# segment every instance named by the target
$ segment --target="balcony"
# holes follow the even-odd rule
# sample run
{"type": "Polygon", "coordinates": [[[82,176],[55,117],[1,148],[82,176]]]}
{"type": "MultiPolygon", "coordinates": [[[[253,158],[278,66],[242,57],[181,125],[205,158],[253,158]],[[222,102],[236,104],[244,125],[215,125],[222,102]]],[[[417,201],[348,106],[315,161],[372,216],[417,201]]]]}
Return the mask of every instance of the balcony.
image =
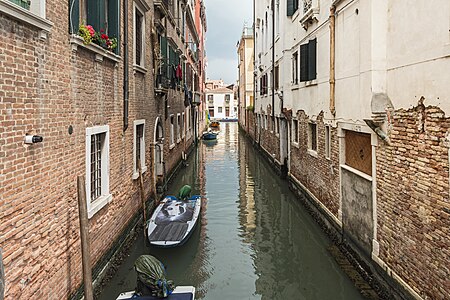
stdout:
{"type": "Polygon", "coordinates": [[[319,12],[319,0],[303,0],[303,16],[300,20],[300,22],[304,29],[307,30],[309,26],[313,24],[314,21],[318,21],[317,16],[318,18],[319,12]]]}
{"type": "Polygon", "coordinates": [[[155,8],[159,10],[163,15],[167,15],[169,11],[169,0],[154,0],[154,4],[155,8]]]}
{"type": "Polygon", "coordinates": [[[163,74],[159,74],[156,76],[155,89],[155,93],[162,94],[167,94],[168,90],[170,86],[170,80],[163,74]]]}

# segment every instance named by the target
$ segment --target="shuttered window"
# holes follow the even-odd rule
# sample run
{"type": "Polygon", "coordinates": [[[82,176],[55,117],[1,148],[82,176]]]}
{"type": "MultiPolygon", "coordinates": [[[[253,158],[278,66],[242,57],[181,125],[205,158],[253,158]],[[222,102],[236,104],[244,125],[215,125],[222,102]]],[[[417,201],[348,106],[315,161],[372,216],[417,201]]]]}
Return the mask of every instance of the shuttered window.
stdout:
{"type": "Polygon", "coordinates": [[[77,34],[81,22],[85,23],[85,25],[91,25],[97,33],[101,31],[101,30],[111,38],[117,38],[118,45],[114,52],[118,53],[120,44],[119,37],[119,0],[73,0],[69,2],[73,10],[69,10],[69,29],[70,33],[77,34]]]}
{"type": "Polygon", "coordinates": [[[309,43],[300,46],[300,80],[301,82],[313,80],[317,78],[317,72],[316,68],[317,64],[317,39],[309,40],[309,43]]]}
{"type": "Polygon", "coordinates": [[[287,0],[287,16],[293,16],[296,11],[297,11],[298,7],[299,0],[287,0]]]}
{"type": "Polygon", "coordinates": [[[135,63],[138,65],[143,66],[143,55],[142,57],[143,51],[143,40],[142,42],[143,34],[143,17],[140,11],[136,9],[135,12],[135,63]]]}

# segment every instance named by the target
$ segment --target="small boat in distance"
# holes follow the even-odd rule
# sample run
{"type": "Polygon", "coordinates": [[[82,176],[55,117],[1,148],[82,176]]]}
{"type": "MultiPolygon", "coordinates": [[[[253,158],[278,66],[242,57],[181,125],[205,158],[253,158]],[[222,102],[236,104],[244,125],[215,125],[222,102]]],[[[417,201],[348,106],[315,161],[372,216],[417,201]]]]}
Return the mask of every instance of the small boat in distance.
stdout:
{"type": "Polygon", "coordinates": [[[216,140],[218,135],[218,132],[208,131],[203,133],[202,138],[204,140],[216,140]]]}
{"type": "Polygon", "coordinates": [[[212,121],[210,125],[208,125],[212,128],[217,129],[220,127],[220,123],[217,121],[212,121]]]}
{"type": "Polygon", "coordinates": [[[155,210],[148,225],[148,238],[151,245],[161,247],[174,247],[184,244],[192,233],[195,226],[198,220],[201,207],[202,196],[197,195],[190,197],[191,186],[185,185],[180,191],[178,197],[172,196],[166,196],[161,202],[155,210]]]}

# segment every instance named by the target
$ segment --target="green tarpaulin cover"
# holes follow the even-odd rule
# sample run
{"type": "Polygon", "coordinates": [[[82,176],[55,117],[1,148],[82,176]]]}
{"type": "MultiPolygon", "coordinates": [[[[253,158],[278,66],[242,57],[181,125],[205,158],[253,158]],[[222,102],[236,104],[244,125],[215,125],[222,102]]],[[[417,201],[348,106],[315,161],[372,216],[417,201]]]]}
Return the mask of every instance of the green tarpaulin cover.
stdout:
{"type": "Polygon", "coordinates": [[[179,199],[184,200],[185,200],[190,197],[191,191],[191,186],[187,185],[184,185],[180,190],[178,196],[179,199]]]}
{"type": "Polygon", "coordinates": [[[137,285],[136,292],[143,296],[152,296],[162,298],[168,297],[174,289],[174,285],[173,281],[166,279],[165,267],[159,260],[154,257],[150,255],[141,255],[135,262],[134,266],[137,273],[137,285]]]}

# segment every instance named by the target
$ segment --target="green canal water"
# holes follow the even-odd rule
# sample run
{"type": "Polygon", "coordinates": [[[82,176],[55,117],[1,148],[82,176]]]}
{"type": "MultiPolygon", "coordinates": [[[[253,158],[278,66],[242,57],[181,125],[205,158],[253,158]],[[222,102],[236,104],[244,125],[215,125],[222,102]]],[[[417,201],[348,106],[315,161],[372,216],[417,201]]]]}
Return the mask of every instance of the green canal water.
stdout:
{"type": "Polygon", "coordinates": [[[167,267],[168,278],[174,280],[177,285],[194,285],[197,290],[196,299],[284,299],[334,299],[364,299],[352,282],[340,268],[328,250],[331,243],[314,221],[288,188],[287,183],[280,179],[271,168],[240,133],[236,123],[222,123],[219,137],[217,142],[200,143],[188,160],[188,166],[182,168],[169,187],[168,194],[176,194],[182,185],[189,184],[193,186],[194,192],[204,195],[206,199],[202,209],[200,224],[185,245],[171,249],[161,249],[145,246],[143,234],[139,236],[113,278],[104,288],[99,299],[113,300],[120,292],[134,290],[136,278],[133,268],[134,261],[142,254],[151,254],[163,262],[167,267]]]}

